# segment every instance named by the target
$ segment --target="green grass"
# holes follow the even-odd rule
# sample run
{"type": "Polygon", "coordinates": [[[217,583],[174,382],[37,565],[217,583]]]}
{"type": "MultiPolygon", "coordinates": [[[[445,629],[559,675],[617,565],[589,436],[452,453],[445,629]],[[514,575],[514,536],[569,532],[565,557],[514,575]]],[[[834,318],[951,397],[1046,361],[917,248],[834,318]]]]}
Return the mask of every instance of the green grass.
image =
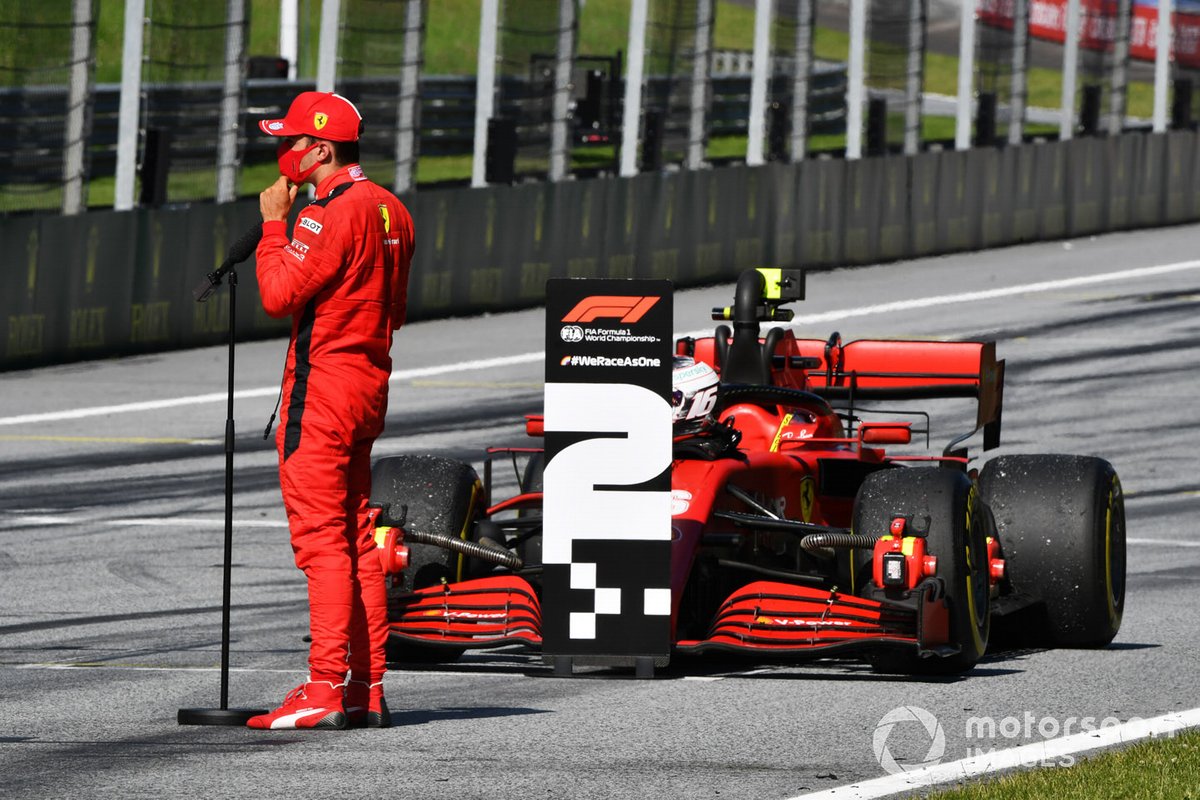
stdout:
{"type": "MultiPolygon", "coordinates": [[[[124,0],[98,0],[96,25],[96,63],[95,82],[100,83],[118,83],[121,79],[121,72],[124,26],[124,0]]],[[[249,0],[246,7],[249,18],[247,49],[249,55],[278,55],[279,16],[279,0],[249,0]]],[[[319,3],[312,0],[301,0],[301,6],[312,6],[312,10],[319,13],[319,3]]],[[[223,61],[223,55],[217,54],[214,60],[223,61]]],[[[315,57],[315,42],[312,49],[315,57]]],[[[315,59],[312,67],[315,74],[315,59]]]]}
{"type": "MultiPolygon", "coordinates": [[[[476,73],[480,13],[478,0],[433,0],[427,20],[425,47],[425,64],[428,74],[472,74],[476,73]]],[[[628,29],[628,0],[588,0],[581,14],[578,48],[580,54],[608,56],[627,49],[628,29]]],[[[124,0],[99,0],[97,31],[97,82],[116,82],[120,80],[124,0]]],[[[248,49],[249,55],[278,55],[279,0],[250,0],[248,49]]],[[[752,40],[753,12],[723,0],[718,3],[716,35],[719,47],[749,50],[752,40]]],[[[320,8],[320,0],[300,0],[301,34],[299,73],[303,79],[315,77],[320,8]]]]}
{"type": "Polygon", "coordinates": [[[628,0],[588,0],[580,17],[578,48],[580,54],[608,56],[615,54],[619,49],[623,54],[628,50],[629,6],[628,0]]]}
{"type": "MultiPolygon", "coordinates": [[[[426,70],[431,74],[472,74],[476,72],[479,16],[479,0],[436,0],[427,20],[425,48],[426,70]]],[[[586,55],[611,55],[627,48],[628,24],[628,0],[587,0],[580,19],[579,52],[586,55]]],[[[97,33],[97,82],[119,82],[124,11],[124,0],[100,0],[97,33]]],[[[753,8],[718,0],[713,44],[717,49],[750,50],[753,45],[753,8]]],[[[274,55],[278,53],[278,0],[250,0],[249,55],[274,55]]],[[[320,0],[300,0],[302,37],[300,60],[301,77],[315,76],[320,0]]],[[[957,56],[929,52],[925,59],[925,91],[950,95],[957,94],[957,56]]],[[[1056,109],[1061,104],[1061,74],[1058,70],[1039,68],[1030,70],[1028,91],[1029,105],[1056,109]]],[[[827,28],[816,29],[814,47],[818,59],[843,62],[847,56],[849,41],[847,33],[827,28]]],[[[1153,108],[1153,85],[1134,81],[1129,87],[1128,114],[1148,118],[1153,108]]]]}
{"type": "Polygon", "coordinates": [[[452,75],[475,74],[477,70],[480,7],[478,0],[436,0],[430,4],[426,28],[426,37],[424,45],[425,67],[428,74],[448,74],[452,75]]]}
{"type": "Polygon", "coordinates": [[[1168,740],[1145,741],[1126,749],[1099,754],[1068,767],[1048,767],[1014,774],[951,790],[927,795],[932,800],[1042,800],[1048,798],[1065,800],[1200,800],[1200,731],[1192,730],[1168,740]]]}
{"type": "MultiPolygon", "coordinates": [[[[927,52],[925,58],[925,81],[924,88],[926,92],[953,96],[957,95],[959,59],[955,55],[927,52]]],[[[1047,68],[1031,68],[1028,73],[1027,100],[1029,106],[1057,109],[1061,107],[1061,71],[1047,68]]],[[[839,30],[817,27],[814,37],[814,51],[818,59],[833,61],[846,61],[849,47],[849,37],[847,33],[839,30]]],[[[1130,82],[1127,100],[1127,114],[1140,117],[1151,117],[1153,106],[1153,85],[1142,82],[1130,82]]],[[[746,10],[749,15],[751,25],[753,14],[746,10]]]]}
{"type": "MultiPolygon", "coordinates": [[[[479,29],[479,0],[435,0],[428,15],[425,44],[425,68],[429,74],[472,74],[476,72],[479,29]]],[[[585,55],[612,55],[628,48],[628,0],[587,0],[580,18],[578,52],[585,55]]],[[[120,80],[124,0],[99,0],[97,28],[97,82],[116,82],[120,80]]],[[[279,0],[250,0],[248,48],[249,55],[278,55],[279,0]]],[[[719,0],[714,35],[717,48],[751,49],[753,34],[753,10],[719,0]]],[[[301,78],[315,77],[320,7],[320,0],[300,0],[301,40],[299,64],[301,78]]]]}

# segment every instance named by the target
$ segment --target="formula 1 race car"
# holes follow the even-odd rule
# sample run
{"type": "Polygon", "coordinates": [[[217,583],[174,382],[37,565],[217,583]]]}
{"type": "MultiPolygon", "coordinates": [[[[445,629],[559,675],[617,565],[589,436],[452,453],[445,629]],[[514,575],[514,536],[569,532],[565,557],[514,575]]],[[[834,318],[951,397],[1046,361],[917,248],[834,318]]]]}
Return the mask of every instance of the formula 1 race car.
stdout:
{"type": "MultiPolygon", "coordinates": [[[[971,669],[987,650],[993,618],[1019,619],[1025,641],[1045,646],[1103,647],[1119,630],[1125,595],[1125,519],[1121,485],[1111,464],[1099,458],[1067,455],[1002,455],[973,470],[964,442],[980,433],[984,451],[999,445],[1004,367],[990,342],[914,341],[803,339],[778,326],[760,336],[760,323],[792,319],[784,304],[803,297],[802,271],[753,269],[739,276],[733,307],[713,310],[720,323],[711,337],[677,340],[672,488],[671,629],[673,652],[740,654],[769,660],[835,657],[865,658],[877,671],[952,674],[971,669]],[[930,455],[929,413],[879,408],[879,404],[946,398],[974,400],[974,425],[930,455]]],[[[542,451],[534,447],[489,449],[482,482],[471,465],[431,456],[402,456],[378,460],[373,472],[378,545],[389,578],[390,656],[395,661],[455,660],[464,650],[520,643],[536,649],[542,642],[541,548],[542,451]],[[518,472],[520,493],[504,499],[492,499],[493,471],[503,462],[518,472]]],[[[527,418],[528,433],[541,435],[542,419],[527,418]]]]}

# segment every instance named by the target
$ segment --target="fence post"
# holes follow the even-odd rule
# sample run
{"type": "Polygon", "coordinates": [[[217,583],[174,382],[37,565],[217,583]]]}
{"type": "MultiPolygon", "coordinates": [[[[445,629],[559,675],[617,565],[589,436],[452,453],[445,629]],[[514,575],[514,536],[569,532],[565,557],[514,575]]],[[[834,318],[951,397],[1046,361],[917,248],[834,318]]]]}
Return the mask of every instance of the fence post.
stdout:
{"type": "Polygon", "coordinates": [[[294,82],[298,75],[299,35],[298,12],[298,0],[280,0],[280,24],[278,46],[280,56],[288,61],[287,79],[294,82]]]}
{"type": "Polygon", "coordinates": [[[1171,13],[1174,4],[1172,0],[1158,0],[1158,20],[1156,42],[1154,98],[1153,113],[1153,132],[1162,133],[1167,130],[1170,47],[1172,33],[1171,13]]]}
{"type": "Polygon", "coordinates": [[[1107,130],[1108,135],[1116,135],[1123,131],[1125,119],[1128,78],[1128,64],[1133,0],[1118,0],[1116,27],[1113,48],[1113,62],[1110,95],[1110,115],[1107,130]]]}
{"type": "Polygon", "coordinates": [[[956,117],[955,150],[968,150],[971,145],[972,90],[975,48],[975,24],[977,0],[963,0],[960,24],[960,38],[956,117]]]}
{"type": "Polygon", "coordinates": [[[919,152],[921,140],[921,105],[923,90],[923,73],[925,50],[926,0],[909,0],[909,19],[905,119],[904,154],[913,156],[919,152]]]}
{"type": "Polygon", "coordinates": [[[794,53],[795,61],[795,72],[793,76],[790,143],[790,160],[794,163],[805,159],[808,144],[809,120],[809,96],[813,59],[812,55],[813,33],[816,5],[816,0],[798,0],[796,37],[794,53]]]}
{"type": "Polygon", "coordinates": [[[424,0],[407,0],[405,29],[403,49],[404,55],[400,78],[397,106],[397,125],[395,143],[395,166],[394,189],[397,194],[406,192],[415,187],[415,172],[418,140],[417,133],[417,121],[419,109],[419,81],[423,59],[424,31],[424,0]]]}
{"type": "Polygon", "coordinates": [[[626,68],[619,175],[623,177],[631,177],[637,174],[638,137],[642,103],[642,86],[645,63],[645,40],[648,0],[631,0],[629,37],[628,44],[629,60],[626,68]]]}
{"type": "Polygon", "coordinates": [[[322,0],[321,12],[316,90],[322,92],[334,92],[336,87],[337,61],[340,33],[340,14],[341,0],[322,0]]]}
{"type": "Polygon", "coordinates": [[[571,121],[569,116],[572,70],[575,56],[576,10],[576,0],[559,0],[559,31],[556,56],[553,104],[552,109],[549,179],[556,182],[564,179],[569,173],[571,147],[569,137],[571,121]]]}
{"type": "Polygon", "coordinates": [[[475,124],[471,187],[478,188],[486,185],[486,156],[488,144],[488,121],[492,117],[495,98],[495,85],[497,50],[497,36],[499,20],[499,0],[482,0],[481,9],[480,35],[477,66],[475,124]]]}
{"type": "Polygon", "coordinates": [[[1029,0],[1015,0],[1013,10],[1013,40],[1010,110],[1008,126],[1008,144],[1017,146],[1023,142],[1025,113],[1026,113],[1028,76],[1027,69],[1029,38],[1029,0]]]}
{"type": "Polygon", "coordinates": [[[142,70],[142,58],[145,17],[145,0],[125,0],[125,6],[121,90],[118,116],[119,120],[114,198],[114,209],[119,211],[133,209],[136,174],[142,70]]]}
{"type": "Polygon", "coordinates": [[[746,159],[747,166],[761,166],[764,162],[764,137],[765,133],[767,85],[771,71],[770,36],[772,21],[772,0],[756,0],[755,13],[754,42],[746,159]]]}
{"type": "Polygon", "coordinates": [[[1064,141],[1070,140],[1073,136],[1075,121],[1075,101],[1078,64],[1078,51],[1080,34],[1081,8],[1081,0],[1067,0],[1067,11],[1065,37],[1063,53],[1060,123],[1059,140],[1064,141]]]}
{"type": "Polygon", "coordinates": [[[713,27],[713,0],[696,0],[696,27],[694,33],[693,61],[688,142],[686,165],[687,169],[700,169],[705,162],[707,137],[706,129],[713,27]]]}
{"type": "Polygon", "coordinates": [[[863,104],[865,92],[866,18],[866,0],[850,0],[847,106],[846,143],[845,158],[849,160],[859,159],[862,155],[863,104]]]}
{"type": "Polygon", "coordinates": [[[246,23],[245,0],[227,0],[224,78],[218,136],[216,200],[218,204],[231,202],[237,199],[237,188],[239,113],[245,67],[245,27],[246,23]]]}
{"type": "Polygon", "coordinates": [[[62,213],[66,215],[78,214],[86,208],[85,155],[94,98],[92,90],[93,36],[92,0],[73,0],[71,67],[71,75],[68,91],[63,168],[63,190],[62,213]]]}

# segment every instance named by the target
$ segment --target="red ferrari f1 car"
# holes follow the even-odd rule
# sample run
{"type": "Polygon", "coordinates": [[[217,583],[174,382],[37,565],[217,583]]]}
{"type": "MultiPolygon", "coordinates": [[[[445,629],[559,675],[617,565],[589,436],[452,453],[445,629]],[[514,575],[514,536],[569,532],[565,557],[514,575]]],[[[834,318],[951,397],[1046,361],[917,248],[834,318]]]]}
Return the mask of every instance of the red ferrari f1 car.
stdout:
{"type": "MultiPolygon", "coordinates": [[[[713,310],[719,324],[712,337],[676,341],[676,423],[672,474],[671,633],[675,653],[736,653],[775,660],[838,656],[865,659],[880,672],[955,673],[970,669],[987,651],[993,618],[1018,616],[1025,638],[1046,646],[1101,647],[1111,642],[1120,627],[1125,593],[1125,520],[1121,485],[1111,464],[1099,458],[1067,455],[1001,455],[975,470],[964,443],[980,433],[984,451],[999,445],[1004,363],[996,359],[994,342],[967,342],[806,339],[777,326],[760,335],[760,323],[792,319],[784,304],[803,297],[803,272],[757,269],[739,277],[733,307],[713,310]],[[964,398],[976,404],[975,423],[939,451],[929,451],[929,414],[895,407],[913,400],[964,398]]],[[[377,461],[373,473],[379,549],[389,576],[390,656],[397,660],[453,660],[465,650],[520,643],[536,649],[541,643],[541,451],[532,447],[489,449],[482,482],[471,465],[431,456],[401,456],[377,461]],[[493,471],[502,462],[518,472],[520,494],[502,499],[492,498],[493,471]]],[[[529,417],[527,431],[540,436],[541,418],[529,417]]]]}

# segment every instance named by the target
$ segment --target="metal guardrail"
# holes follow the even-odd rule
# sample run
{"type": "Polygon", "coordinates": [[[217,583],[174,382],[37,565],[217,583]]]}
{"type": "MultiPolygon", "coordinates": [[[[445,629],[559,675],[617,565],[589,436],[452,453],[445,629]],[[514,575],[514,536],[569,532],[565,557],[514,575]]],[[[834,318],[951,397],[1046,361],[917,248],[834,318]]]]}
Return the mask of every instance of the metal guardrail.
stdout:
{"type": "MultiPolygon", "coordinates": [[[[66,106],[66,86],[0,88],[0,181],[11,184],[53,183],[62,179],[61,154],[66,138],[61,122],[66,106]]],[[[144,126],[170,132],[170,159],[175,167],[212,166],[216,144],[221,86],[215,83],[144,85],[144,126]]],[[[423,76],[420,83],[419,152],[428,156],[470,154],[474,141],[475,81],[473,76],[423,76]]],[[[242,163],[262,163],[274,160],[274,143],[260,135],[255,122],[265,116],[281,116],[296,93],[314,88],[312,84],[278,79],[251,79],[246,82],[241,121],[242,163]]],[[[95,87],[88,151],[90,178],[115,175],[120,84],[100,84],[95,87]]],[[[814,73],[810,101],[813,133],[836,133],[844,130],[846,72],[842,65],[822,64],[814,73]]],[[[713,77],[709,136],[746,134],[750,89],[749,75],[713,77]]],[[[363,141],[364,153],[387,154],[393,145],[397,111],[393,100],[368,99],[361,109],[368,122],[363,141]]],[[[363,79],[350,83],[347,93],[358,85],[365,98],[395,98],[399,88],[397,79],[363,79]]],[[[771,94],[786,101],[791,79],[779,76],[771,94]]],[[[612,108],[607,116],[619,131],[620,107],[612,108]]],[[[619,88],[609,96],[622,97],[619,88]]]]}

